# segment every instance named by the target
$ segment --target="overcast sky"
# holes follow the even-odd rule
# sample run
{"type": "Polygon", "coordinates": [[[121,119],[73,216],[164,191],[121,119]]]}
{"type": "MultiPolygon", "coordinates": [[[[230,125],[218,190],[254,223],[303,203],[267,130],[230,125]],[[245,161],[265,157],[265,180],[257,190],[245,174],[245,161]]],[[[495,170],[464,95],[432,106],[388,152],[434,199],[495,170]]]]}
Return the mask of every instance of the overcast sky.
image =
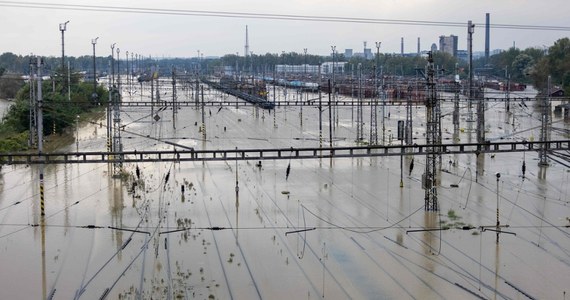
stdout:
{"type": "MultiPolygon", "coordinates": [[[[79,56],[92,54],[91,39],[98,37],[97,56],[110,54],[110,45],[115,42],[122,52],[127,51],[147,56],[182,57],[195,57],[199,51],[205,56],[220,56],[231,53],[243,55],[245,40],[245,26],[248,25],[250,50],[256,54],[291,52],[302,52],[305,47],[310,54],[328,55],[333,44],[341,54],[347,48],[352,48],[356,52],[362,52],[364,40],[375,53],[375,42],[382,41],[381,52],[400,53],[400,37],[405,39],[405,52],[415,52],[417,48],[417,37],[421,37],[421,49],[425,50],[438,41],[438,36],[453,34],[459,36],[459,49],[466,49],[466,27],[421,25],[382,24],[263,19],[146,13],[83,11],[63,9],[58,4],[90,5],[120,7],[202,11],[335,17],[468,23],[468,19],[481,24],[485,23],[485,13],[491,13],[491,24],[542,25],[570,27],[570,5],[568,0],[324,0],[176,0],[158,1],[140,0],[114,1],[56,0],[52,2],[36,0],[32,3],[57,4],[51,8],[14,7],[6,6],[27,1],[9,2],[0,0],[0,53],[11,52],[24,55],[32,53],[47,56],[61,56],[61,34],[58,24],[69,20],[65,34],[65,55],[79,56]]],[[[557,39],[570,36],[570,31],[545,31],[522,29],[491,29],[491,49],[507,49],[515,43],[518,48],[551,46],[557,39]]],[[[484,51],[484,27],[475,27],[474,51],[484,51]]]]}

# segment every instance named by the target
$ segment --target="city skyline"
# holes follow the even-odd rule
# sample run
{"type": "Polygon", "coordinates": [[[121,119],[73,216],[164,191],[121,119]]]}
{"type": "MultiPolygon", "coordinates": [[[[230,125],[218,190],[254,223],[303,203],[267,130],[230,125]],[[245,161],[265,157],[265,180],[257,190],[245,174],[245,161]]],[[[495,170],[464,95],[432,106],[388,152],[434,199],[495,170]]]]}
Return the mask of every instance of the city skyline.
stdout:
{"type": "Polygon", "coordinates": [[[116,43],[123,54],[127,51],[145,56],[162,57],[195,57],[199,54],[205,57],[239,53],[243,56],[245,41],[245,26],[249,28],[249,50],[255,54],[301,52],[307,47],[309,54],[329,55],[333,44],[340,54],[346,49],[353,49],[355,53],[362,52],[364,40],[376,53],[375,42],[382,42],[380,53],[400,53],[401,38],[405,38],[405,53],[417,52],[417,38],[421,38],[421,50],[429,50],[433,43],[438,44],[439,36],[458,35],[458,49],[466,49],[467,21],[472,20],[476,25],[474,37],[474,51],[484,51],[484,33],[485,13],[490,13],[491,19],[490,49],[508,49],[515,44],[517,48],[549,47],[557,40],[567,36],[570,29],[564,21],[563,0],[554,0],[539,4],[532,1],[467,1],[437,0],[427,1],[415,0],[402,3],[394,1],[360,1],[344,2],[304,1],[294,0],[268,4],[258,0],[234,2],[217,0],[214,4],[207,1],[169,1],[160,5],[149,1],[99,1],[96,6],[84,1],[61,1],[56,3],[44,2],[20,2],[0,1],[1,15],[5,25],[0,31],[4,41],[0,51],[24,55],[61,56],[61,34],[59,24],[69,21],[65,33],[65,54],[71,56],[91,55],[92,51],[91,40],[98,37],[97,56],[103,56],[111,52],[110,45],[116,43]],[[541,26],[540,30],[526,26],[541,26]],[[555,26],[558,28],[547,28],[543,26],[555,26]]]}

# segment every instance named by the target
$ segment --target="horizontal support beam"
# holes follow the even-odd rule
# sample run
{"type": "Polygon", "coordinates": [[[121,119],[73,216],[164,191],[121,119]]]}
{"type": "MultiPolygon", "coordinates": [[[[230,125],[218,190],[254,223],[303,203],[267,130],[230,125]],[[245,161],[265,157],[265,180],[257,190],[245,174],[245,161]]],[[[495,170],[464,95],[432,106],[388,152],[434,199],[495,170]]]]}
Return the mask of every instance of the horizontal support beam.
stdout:
{"type": "MultiPolygon", "coordinates": [[[[357,105],[368,106],[376,105],[380,106],[384,105],[389,106],[400,106],[406,104],[407,99],[403,98],[401,99],[388,99],[384,102],[378,99],[363,99],[362,101],[354,100],[336,100],[331,102],[331,106],[350,107],[357,105]]],[[[120,107],[172,107],[172,100],[164,101],[160,101],[131,101],[118,103],[120,107]]],[[[227,100],[217,99],[214,101],[205,101],[204,106],[215,107],[258,106],[260,105],[240,100],[227,100]]],[[[318,99],[313,99],[308,101],[275,101],[267,100],[266,102],[271,104],[275,103],[275,107],[304,106],[318,107],[319,103],[318,99]]],[[[190,101],[175,101],[177,107],[199,107],[202,102],[190,101]]],[[[540,100],[535,98],[509,98],[510,102],[532,102],[540,100]]],[[[484,98],[484,102],[505,102],[506,98],[484,98]]],[[[412,99],[412,104],[424,105],[424,100],[416,100],[412,99]]],[[[328,106],[328,101],[327,97],[322,97],[322,106],[328,106]]],[[[438,99],[444,102],[453,102],[452,98],[438,99]]],[[[52,104],[48,102],[43,105],[48,107],[52,104]]],[[[465,98],[459,102],[469,102],[465,98]]],[[[62,104],[68,105],[69,101],[62,104]]],[[[477,98],[471,101],[478,101],[477,98]]],[[[559,101],[560,99],[551,99],[559,101]]]]}
{"type": "Polygon", "coordinates": [[[425,155],[429,153],[444,154],[470,154],[538,151],[543,144],[548,151],[565,150],[570,150],[570,139],[544,142],[537,141],[531,142],[526,141],[518,142],[503,142],[479,144],[475,143],[459,144],[445,144],[430,146],[424,145],[386,146],[364,146],[321,148],[272,148],[213,150],[198,150],[186,149],[162,151],[128,151],[111,153],[102,151],[88,152],[48,153],[38,154],[8,153],[0,154],[0,164],[4,165],[17,164],[58,164],[81,163],[144,162],[211,161],[256,160],[295,159],[342,158],[390,156],[411,155],[425,155]]]}

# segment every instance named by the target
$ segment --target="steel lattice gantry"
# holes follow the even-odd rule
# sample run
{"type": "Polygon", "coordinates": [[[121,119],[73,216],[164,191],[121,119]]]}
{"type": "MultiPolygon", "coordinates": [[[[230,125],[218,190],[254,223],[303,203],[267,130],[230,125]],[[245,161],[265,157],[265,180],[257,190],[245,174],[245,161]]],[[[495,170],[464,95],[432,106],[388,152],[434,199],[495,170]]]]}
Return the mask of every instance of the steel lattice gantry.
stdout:
{"type": "Polygon", "coordinates": [[[422,179],[423,187],[425,190],[425,210],[430,211],[438,211],[437,184],[436,176],[437,170],[436,163],[440,155],[440,151],[439,147],[441,138],[440,132],[441,128],[440,114],[440,109],[436,91],[434,76],[435,74],[432,53],[430,52],[428,57],[428,61],[426,79],[427,90],[426,107],[426,139],[427,151],[425,172],[422,179]]]}
{"type": "Polygon", "coordinates": [[[116,163],[116,157],[122,157],[122,163],[149,162],[187,162],[249,160],[251,161],[264,160],[316,159],[325,158],[343,158],[401,156],[403,152],[407,155],[421,156],[449,154],[466,154],[529,152],[537,152],[544,148],[550,151],[570,151],[570,140],[542,141],[499,142],[452,144],[397,145],[389,146],[376,145],[341,147],[274,148],[240,149],[196,150],[189,148],[178,150],[164,150],[109,152],[105,151],[77,152],[35,153],[0,153],[0,165],[58,164],[97,163],[116,163]],[[434,149],[440,151],[434,153],[434,149]]]}

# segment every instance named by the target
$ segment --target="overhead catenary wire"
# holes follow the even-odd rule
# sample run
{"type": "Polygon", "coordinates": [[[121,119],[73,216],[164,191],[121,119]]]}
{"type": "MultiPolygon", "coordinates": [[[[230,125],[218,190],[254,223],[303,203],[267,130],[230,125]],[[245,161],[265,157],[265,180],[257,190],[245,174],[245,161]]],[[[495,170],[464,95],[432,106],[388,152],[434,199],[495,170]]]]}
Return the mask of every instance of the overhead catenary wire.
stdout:
{"type": "MultiPolygon", "coordinates": [[[[0,6],[45,9],[105,12],[145,14],[190,16],[230,18],[278,20],[291,21],[328,22],[341,23],[378,24],[389,25],[437,26],[442,27],[465,27],[465,22],[436,21],[422,20],[390,19],[351,17],[286,14],[258,13],[203,10],[169,9],[144,7],[124,6],[86,5],[75,4],[53,3],[32,2],[0,1],[0,6]]],[[[490,28],[501,29],[530,30],[557,31],[570,31],[570,27],[566,26],[542,25],[508,24],[490,24],[490,28]]],[[[473,23],[477,26],[484,26],[484,23],[473,23]]]]}

